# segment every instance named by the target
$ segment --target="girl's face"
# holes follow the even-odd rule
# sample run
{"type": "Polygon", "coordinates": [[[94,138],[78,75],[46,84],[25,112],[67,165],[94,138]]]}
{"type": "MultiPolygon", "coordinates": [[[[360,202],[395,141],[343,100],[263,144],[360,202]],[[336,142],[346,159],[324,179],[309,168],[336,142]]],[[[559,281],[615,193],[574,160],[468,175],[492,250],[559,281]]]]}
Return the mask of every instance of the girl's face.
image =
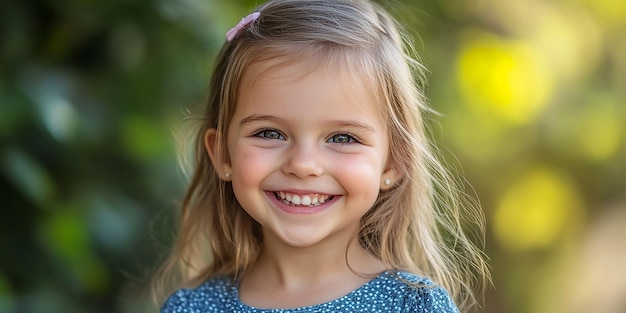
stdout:
{"type": "Polygon", "coordinates": [[[359,77],[312,66],[301,62],[264,69],[252,66],[243,78],[239,100],[227,134],[228,161],[217,168],[225,172],[231,172],[232,184],[236,197],[246,212],[262,225],[265,244],[278,243],[294,247],[307,247],[326,242],[333,242],[344,245],[357,234],[361,217],[372,207],[381,189],[388,188],[394,184],[384,184],[387,178],[394,182],[395,174],[387,162],[389,145],[387,127],[380,117],[375,99],[359,77]]]}

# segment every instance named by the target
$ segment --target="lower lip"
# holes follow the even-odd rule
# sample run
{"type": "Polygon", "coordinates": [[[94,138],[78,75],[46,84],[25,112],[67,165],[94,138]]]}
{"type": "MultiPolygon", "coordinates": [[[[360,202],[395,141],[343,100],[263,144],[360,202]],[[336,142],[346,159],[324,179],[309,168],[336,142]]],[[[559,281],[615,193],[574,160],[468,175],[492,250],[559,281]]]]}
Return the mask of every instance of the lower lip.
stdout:
{"type": "Polygon", "coordinates": [[[288,213],[293,214],[313,214],[324,210],[331,206],[334,202],[338,200],[339,196],[334,196],[333,199],[327,201],[322,204],[314,206],[292,206],[285,203],[277,199],[273,192],[266,192],[266,194],[269,198],[272,203],[281,210],[288,213]]]}

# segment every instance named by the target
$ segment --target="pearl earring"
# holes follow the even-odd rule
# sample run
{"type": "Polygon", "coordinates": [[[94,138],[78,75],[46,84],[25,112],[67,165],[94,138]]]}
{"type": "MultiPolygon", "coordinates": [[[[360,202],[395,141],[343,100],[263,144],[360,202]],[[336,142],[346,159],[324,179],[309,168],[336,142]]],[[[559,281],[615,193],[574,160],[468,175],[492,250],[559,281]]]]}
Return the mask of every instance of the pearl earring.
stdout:
{"type": "Polygon", "coordinates": [[[231,177],[231,173],[227,172],[224,174],[225,178],[227,178],[227,179],[231,177]]]}
{"type": "Polygon", "coordinates": [[[385,179],[384,184],[386,185],[390,185],[391,184],[391,180],[389,179],[385,179]]]}

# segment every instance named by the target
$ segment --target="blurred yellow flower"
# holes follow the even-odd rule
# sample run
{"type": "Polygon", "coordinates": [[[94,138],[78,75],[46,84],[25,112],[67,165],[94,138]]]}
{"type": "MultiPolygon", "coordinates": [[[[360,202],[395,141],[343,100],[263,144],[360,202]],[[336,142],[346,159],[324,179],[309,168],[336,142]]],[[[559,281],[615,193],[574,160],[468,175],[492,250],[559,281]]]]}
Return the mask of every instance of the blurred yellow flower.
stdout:
{"type": "Polygon", "coordinates": [[[494,235],[501,246],[510,251],[525,251],[548,247],[556,242],[569,226],[576,223],[581,209],[581,202],[575,188],[568,179],[551,169],[539,167],[532,169],[528,172],[505,191],[494,213],[494,235]]]}
{"type": "Polygon", "coordinates": [[[460,90],[465,100],[472,108],[497,114],[513,124],[524,124],[534,119],[549,100],[553,89],[551,73],[528,43],[502,39],[490,34],[482,32],[474,32],[461,48],[458,57],[457,79],[460,90]]]}

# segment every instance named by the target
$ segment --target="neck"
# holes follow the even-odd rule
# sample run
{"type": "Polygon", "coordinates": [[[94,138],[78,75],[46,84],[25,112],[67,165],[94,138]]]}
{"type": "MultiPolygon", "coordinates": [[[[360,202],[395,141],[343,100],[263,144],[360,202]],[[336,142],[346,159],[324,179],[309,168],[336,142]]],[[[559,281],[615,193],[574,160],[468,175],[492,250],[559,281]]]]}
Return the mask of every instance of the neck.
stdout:
{"type": "Polygon", "coordinates": [[[366,251],[358,242],[356,238],[342,242],[325,242],[309,247],[293,247],[282,244],[279,240],[275,240],[266,236],[264,242],[264,249],[257,264],[252,268],[251,273],[261,273],[264,280],[287,289],[302,287],[335,279],[339,277],[362,277],[367,279],[380,273],[384,268],[381,262],[366,251]]]}
{"type": "Polygon", "coordinates": [[[254,306],[266,308],[290,308],[317,304],[336,299],[360,287],[385,269],[382,263],[370,254],[359,244],[357,239],[339,240],[331,240],[308,247],[295,247],[286,245],[270,234],[264,233],[264,248],[259,259],[245,275],[242,280],[239,287],[239,296],[243,302],[254,306]]]}

